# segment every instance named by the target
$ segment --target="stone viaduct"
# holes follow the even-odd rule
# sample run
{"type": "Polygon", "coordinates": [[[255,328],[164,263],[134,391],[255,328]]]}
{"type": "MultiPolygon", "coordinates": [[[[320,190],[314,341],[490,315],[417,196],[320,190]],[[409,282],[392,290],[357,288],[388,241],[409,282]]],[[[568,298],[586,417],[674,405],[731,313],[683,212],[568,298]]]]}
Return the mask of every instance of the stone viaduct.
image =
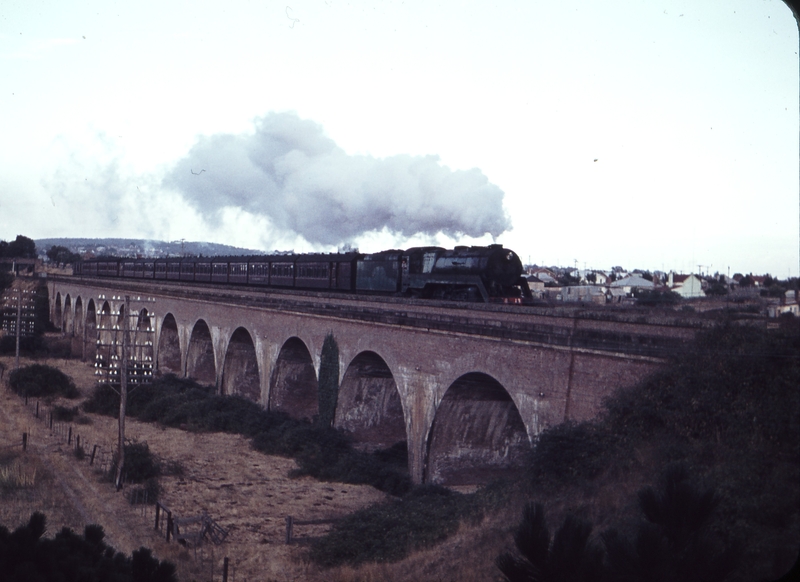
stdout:
{"type": "Polygon", "coordinates": [[[667,321],[624,312],[570,311],[515,306],[463,304],[328,294],[178,285],[169,283],[56,277],[48,281],[52,321],[72,338],[73,353],[94,361],[97,338],[119,322],[125,294],[132,298],[131,311],[138,310],[139,329],[153,328],[151,353],[157,373],[173,373],[215,386],[220,393],[241,395],[269,409],[311,419],[318,411],[317,384],[323,341],[331,333],[339,348],[339,392],[334,425],[347,431],[365,448],[385,447],[407,441],[410,473],[415,482],[435,482],[453,485],[480,483],[519,466],[530,441],[543,429],[568,419],[583,420],[596,415],[603,397],[619,387],[631,385],[660,365],[672,349],[695,336],[697,323],[675,319],[667,321]],[[155,299],[147,304],[137,299],[155,299]]]}

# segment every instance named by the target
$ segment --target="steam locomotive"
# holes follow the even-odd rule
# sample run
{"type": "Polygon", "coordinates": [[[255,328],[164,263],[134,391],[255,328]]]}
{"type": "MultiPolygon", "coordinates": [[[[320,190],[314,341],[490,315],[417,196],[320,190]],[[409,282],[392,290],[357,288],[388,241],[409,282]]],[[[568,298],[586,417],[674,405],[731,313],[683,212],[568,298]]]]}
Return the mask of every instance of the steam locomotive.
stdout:
{"type": "Polygon", "coordinates": [[[140,258],[99,258],[78,262],[73,269],[76,276],[163,280],[311,290],[324,290],[480,302],[522,303],[531,297],[524,277],[522,264],[516,253],[497,244],[487,246],[460,246],[450,250],[439,247],[417,247],[406,250],[391,250],[370,254],[352,252],[220,257],[140,258]]]}

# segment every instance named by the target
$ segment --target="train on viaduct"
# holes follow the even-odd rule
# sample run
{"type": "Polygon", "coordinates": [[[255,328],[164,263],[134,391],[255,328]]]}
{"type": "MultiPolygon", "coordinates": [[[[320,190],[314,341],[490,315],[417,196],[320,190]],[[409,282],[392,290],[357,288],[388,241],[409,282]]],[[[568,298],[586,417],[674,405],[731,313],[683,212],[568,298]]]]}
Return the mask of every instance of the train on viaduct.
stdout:
{"type": "Polygon", "coordinates": [[[220,394],[241,395],[270,410],[284,411],[297,418],[312,418],[318,411],[317,385],[323,341],[331,333],[339,347],[339,392],[334,426],[350,433],[357,444],[366,448],[386,447],[406,440],[412,481],[462,485],[482,483],[520,467],[532,442],[543,429],[566,420],[584,420],[597,414],[603,398],[617,388],[632,385],[662,364],[669,351],[695,336],[697,326],[690,322],[591,315],[508,305],[486,305],[269,290],[208,288],[168,282],[112,281],[75,277],[51,277],[48,282],[52,322],[71,338],[74,352],[93,362],[104,337],[120,329],[127,295],[136,320],[130,333],[147,332],[149,340],[136,345],[152,361],[154,374],[172,373],[216,387],[220,394]]]}

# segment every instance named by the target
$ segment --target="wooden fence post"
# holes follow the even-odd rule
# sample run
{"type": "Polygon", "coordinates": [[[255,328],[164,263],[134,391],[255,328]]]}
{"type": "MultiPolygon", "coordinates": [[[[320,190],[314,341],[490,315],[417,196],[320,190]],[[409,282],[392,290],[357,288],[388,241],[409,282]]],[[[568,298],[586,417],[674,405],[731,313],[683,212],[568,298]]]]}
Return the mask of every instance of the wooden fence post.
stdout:
{"type": "Polygon", "coordinates": [[[27,451],[28,433],[23,433],[22,436],[22,443],[23,451],[27,451]]]}
{"type": "Polygon", "coordinates": [[[98,446],[95,444],[92,451],[90,461],[90,466],[93,465],[93,464],[98,446]]]}
{"type": "Polygon", "coordinates": [[[224,557],[223,566],[223,573],[222,582],[227,582],[228,580],[228,575],[229,559],[228,557],[224,557]]]}
{"type": "Polygon", "coordinates": [[[171,511],[167,510],[167,526],[166,541],[169,542],[171,536],[173,524],[172,514],[171,511]]]}
{"type": "Polygon", "coordinates": [[[155,525],[154,530],[158,530],[159,526],[160,508],[160,504],[156,501],[155,508],[155,525]]]}
{"type": "Polygon", "coordinates": [[[71,445],[72,435],[72,428],[70,425],[68,432],[68,445],[71,445]]]}
{"type": "Polygon", "coordinates": [[[36,406],[36,411],[35,416],[38,420],[39,416],[39,401],[37,401],[36,406]]]}
{"type": "Polygon", "coordinates": [[[293,516],[286,516],[286,544],[291,544],[292,540],[293,530],[293,516]]]}

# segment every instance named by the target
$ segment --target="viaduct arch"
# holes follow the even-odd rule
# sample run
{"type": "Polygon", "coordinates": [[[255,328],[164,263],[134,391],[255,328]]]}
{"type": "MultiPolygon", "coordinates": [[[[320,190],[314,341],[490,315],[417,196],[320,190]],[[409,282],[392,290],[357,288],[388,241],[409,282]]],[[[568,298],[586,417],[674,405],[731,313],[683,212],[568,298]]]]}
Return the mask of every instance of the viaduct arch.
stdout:
{"type": "MultiPolygon", "coordinates": [[[[321,310],[318,299],[274,298],[262,291],[241,291],[241,299],[207,290],[178,295],[165,286],[151,289],[142,283],[124,281],[133,294],[148,293],[156,299],[146,312],[147,324],[156,326],[152,357],[158,373],[173,373],[215,386],[219,393],[241,395],[269,409],[283,411],[298,418],[311,418],[318,413],[317,381],[324,338],[331,332],[339,346],[339,391],[334,426],[350,432],[358,445],[371,450],[407,443],[412,480],[453,484],[482,483],[502,473],[516,471],[526,448],[540,431],[565,419],[582,420],[595,415],[603,397],[618,387],[631,385],[660,365],[660,357],[618,349],[619,341],[635,346],[656,342],[646,334],[666,337],[673,343],[691,339],[695,331],[678,327],[653,330],[643,325],[574,320],[500,310],[488,312],[436,304],[402,305],[402,317],[394,315],[398,307],[360,298],[328,299],[328,311],[321,310]],[[587,337],[598,337],[598,347],[575,345],[579,324],[588,327],[587,337]],[[505,331],[520,328],[520,320],[532,330],[518,335],[505,331]],[[406,324],[410,318],[422,318],[426,325],[406,324]],[[611,337],[618,343],[607,349],[611,337]]],[[[125,300],[100,282],[57,278],[50,280],[51,319],[61,323],[64,334],[84,329],[89,346],[93,328],[102,335],[113,323],[125,300]]]]}

